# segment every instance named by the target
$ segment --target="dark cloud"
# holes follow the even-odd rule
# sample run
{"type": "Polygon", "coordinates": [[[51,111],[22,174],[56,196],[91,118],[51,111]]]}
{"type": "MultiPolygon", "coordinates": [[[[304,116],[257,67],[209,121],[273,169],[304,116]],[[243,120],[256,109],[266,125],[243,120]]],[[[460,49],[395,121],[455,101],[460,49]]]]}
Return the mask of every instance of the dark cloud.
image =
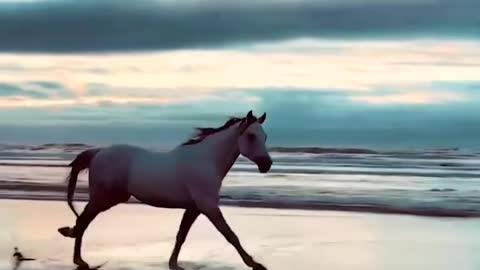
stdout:
{"type": "Polygon", "coordinates": [[[261,101],[254,103],[218,99],[187,102],[182,104],[136,105],[123,106],[119,105],[93,107],[89,106],[81,106],[53,111],[47,111],[40,109],[10,109],[6,112],[13,116],[0,122],[0,128],[8,128],[9,132],[0,136],[0,140],[5,140],[9,135],[11,140],[34,141],[41,143],[47,141],[80,141],[88,143],[108,143],[117,142],[159,144],[171,146],[181,142],[193,132],[195,126],[220,126],[228,116],[242,116],[252,108],[257,116],[267,111],[267,120],[264,125],[269,137],[269,145],[316,145],[384,147],[396,148],[413,147],[477,147],[480,134],[480,96],[470,88],[475,82],[466,83],[456,82],[438,82],[443,86],[449,84],[456,87],[471,99],[463,102],[442,104],[402,105],[377,106],[353,101],[349,98],[355,91],[313,91],[297,89],[265,89],[240,91],[238,95],[255,96],[261,101]],[[14,132],[25,132],[15,137],[14,132]]]}
{"type": "MultiPolygon", "coordinates": [[[[349,97],[353,92],[285,91],[265,91],[259,109],[268,112],[269,116],[266,126],[271,134],[272,143],[284,145],[294,144],[313,145],[327,145],[391,147],[442,147],[446,146],[465,147],[476,147],[478,138],[480,134],[480,118],[476,117],[480,114],[480,96],[474,94],[471,100],[459,103],[412,105],[403,104],[384,106],[379,106],[351,101],[349,97]]],[[[469,83],[463,83],[464,87],[468,88],[469,83]]],[[[470,91],[465,89],[464,93],[468,95],[470,91]]]]}
{"type": "Polygon", "coordinates": [[[45,99],[55,97],[69,98],[75,96],[72,92],[65,88],[63,84],[58,82],[52,81],[24,81],[26,82],[10,83],[0,83],[0,98],[5,97],[17,97],[24,98],[45,99]]]}
{"type": "Polygon", "coordinates": [[[480,81],[446,81],[442,82],[433,82],[432,85],[435,88],[439,88],[448,89],[456,91],[466,92],[467,93],[471,96],[475,97],[476,99],[480,99],[480,81]]]}
{"type": "Polygon", "coordinates": [[[107,85],[102,83],[91,83],[87,84],[87,95],[92,96],[100,96],[105,95],[112,94],[113,90],[107,85]]]}
{"type": "Polygon", "coordinates": [[[39,86],[46,89],[62,89],[64,88],[62,84],[57,82],[49,81],[30,81],[32,82],[28,82],[28,84],[33,85],[39,86]]]}
{"type": "Polygon", "coordinates": [[[41,99],[44,98],[48,98],[48,94],[47,94],[43,92],[24,89],[20,86],[14,85],[15,84],[0,83],[0,97],[22,97],[37,98],[41,99]]]}
{"type": "Polygon", "coordinates": [[[216,3],[208,1],[196,6],[190,1],[166,5],[160,1],[141,0],[137,1],[91,0],[73,1],[37,1],[24,3],[14,2],[0,3],[0,51],[37,51],[58,52],[169,49],[221,46],[300,37],[329,37],[352,38],[363,36],[384,38],[401,36],[480,37],[480,17],[478,13],[480,2],[476,0],[398,1],[256,1],[216,3]]]}

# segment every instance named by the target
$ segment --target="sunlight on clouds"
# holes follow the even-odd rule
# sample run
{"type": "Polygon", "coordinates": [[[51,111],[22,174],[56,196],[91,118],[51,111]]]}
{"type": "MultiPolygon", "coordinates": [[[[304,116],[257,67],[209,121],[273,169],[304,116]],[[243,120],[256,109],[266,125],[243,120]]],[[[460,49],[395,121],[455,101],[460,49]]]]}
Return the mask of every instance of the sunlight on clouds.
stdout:
{"type": "Polygon", "coordinates": [[[459,102],[468,100],[464,95],[456,93],[448,92],[422,91],[411,91],[413,92],[395,93],[391,94],[369,95],[352,96],[351,100],[358,102],[363,102],[371,104],[433,104],[440,103],[459,102]]]}
{"type": "MultiPolygon", "coordinates": [[[[332,88],[350,88],[357,89],[362,87],[361,83],[346,79],[339,71],[340,66],[333,68],[325,62],[335,61],[335,58],[318,61],[313,56],[279,53],[260,53],[237,51],[177,51],[179,52],[143,54],[80,56],[29,56],[21,64],[26,68],[17,78],[5,73],[0,74],[0,81],[13,83],[28,80],[41,80],[45,78],[55,78],[76,92],[77,86],[72,86],[71,81],[87,84],[92,83],[104,84],[116,88],[159,88],[169,92],[177,90],[191,94],[215,91],[221,89],[233,89],[279,87],[295,87],[308,89],[321,87],[332,88]],[[108,70],[108,73],[95,73],[90,71],[93,67],[108,70]],[[48,65],[40,65],[56,58],[57,62],[53,62],[48,65]]],[[[4,54],[0,59],[9,59],[4,54]]]]}
{"type": "Polygon", "coordinates": [[[84,82],[76,78],[74,74],[61,70],[59,70],[55,72],[59,81],[63,84],[66,89],[71,91],[75,96],[82,96],[86,94],[87,94],[87,88],[84,82]]]}
{"type": "Polygon", "coordinates": [[[110,99],[117,103],[161,102],[172,99],[179,100],[204,96],[227,91],[270,88],[338,91],[344,93],[359,92],[363,95],[353,95],[351,99],[372,103],[418,103],[458,101],[458,96],[451,94],[405,90],[401,90],[402,85],[419,86],[434,82],[462,81],[466,82],[478,80],[480,65],[480,42],[470,41],[426,40],[392,41],[354,41],[307,39],[300,39],[281,43],[263,44],[241,48],[225,50],[183,50],[146,53],[84,54],[30,54],[26,55],[12,54],[0,54],[0,82],[18,85],[30,81],[43,81],[47,79],[61,84],[77,98],[66,100],[36,101],[25,99],[13,101],[1,101],[0,106],[34,106],[35,101],[44,106],[48,104],[95,104],[110,99]],[[90,85],[101,85],[111,92],[94,98],[89,96],[90,85]],[[384,86],[393,87],[405,93],[385,94],[378,90],[384,86]],[[14,64],[16,68],[8,70],[14,64]]]}
{"type": "Polygon", "coordinates": [[[20,97],[12,98],[0,98],[0,107],[4,108],[15,107],[30,107],[39,108],[46,107],[44,108],[55,107],[65,107],[75,105],[106,105],[110,104],[114,105],[143,104],[165,104],[173,102],[175,100],[167,98],[129,97],[106,96],[101,97],[83,97],[75,99],[51,99],[43,100],[20,97]]]}
{"type": "Polygon", "coordinates": [[[205,95],[197,95],[186,97],[178,97],[172,96],[168,97],[154,96],[136,96],[132,95],[128,96],[77,96],[73,98],[58,98],[42,99],[18,96],[8,97],[0,97],[0,108],[14,108],[18,107],[35,108],[58,108],[75,106],[80,105],[133,105],[146,105],[181,104],[206,101],[227,103],[233,100],[238,103],[245,102],[243,103],[254,104],[258,103],[262,100],[257,96],[243,92],[236,92],[223,95],[217,95],[213,94],[205,95]]]}

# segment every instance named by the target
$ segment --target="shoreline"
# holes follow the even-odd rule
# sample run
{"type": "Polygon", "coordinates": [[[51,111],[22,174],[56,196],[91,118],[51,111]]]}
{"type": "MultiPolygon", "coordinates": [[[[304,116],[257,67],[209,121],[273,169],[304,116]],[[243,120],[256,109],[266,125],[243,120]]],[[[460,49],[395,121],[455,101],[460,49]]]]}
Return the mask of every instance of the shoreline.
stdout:
{"type": "MultiPolygon", "coordinates": [[[[439,218],[448,218],[465,219],[480,218],[480,214],[476,211],[427,208],[419,209],[407,209],[370,205],[344,205],[328,203],[312,203],[308,204],[304,203],[268,202],[262,201],[235,201],[225,198],[220,200],[220,206],[244,208],[274,209],[281,210],[296,210],[325,211],[335,211],[355,213],[368,213],[375,214],[398,215],[424,217],[439,218]]],[[[65,196],[60,197],[59,194],[46,194],[43,196],[17,195],[13,196],[4,195],[0,195],[0,201],[60,201],[64,201],[66,204],[65,196]]],[[[121,204],[131,205],[147,205],[133,198],[127,202],[121,204]]],[[[74,202],[87,202],[88,200],[83,193],[83,197],[75,198],[74,202]]]]}
{"type": "MultiPolygon", "coordinates": [[[[234,193],[230,195],[228,191],[220,194],[220,205],[248,208],[280,209],[303,210],[330,211],[355,212],[387,214],[395,214],[421,216],[443,218],[480,218],[480,211],[471,209],[452,209],[436,207],[428,207],[412,206],[408,207],[382,204],[368,203],[339,203],[317,200],[299,200],[273,197],[264,199],[244,198],[232,198],[236,197],[234,193]]],[[[19,200],[42,201],[66,201],[66,185],[56,184],[25,183],[15,182],[4,182],[0,181],[0,200],[19,200]]],[[[77,186],[74,197],[74,201],[83,202],[88,201],[88,185],[82,184],[77,186]]],[[[133,197],[126,204],[142,204],[133,197]]]]}
{"type": "MultiPolygon", "coordinates": [[[[477,188],[480,184],[480,153],[471,153],[467,156],[465,151],[458,149],[443,149],[415,152],[367,151],[355,148],[280,147],[273,148],[277,163],[269,175],[259,175],[255,166],[243,159],[232,168],[228,183],[223,186],[220,195],[221,205],[248,208],[307,210],[395,214],[436,217],[474,218],[480,217],[480,205],[477,188]]],[[[46,144],[42,146],[15,151],[6,147],[0,153],[5,155],[0,160],[3,176],[0,180],[0,199],[25,200],[66,201],[66,184],[64,180],[67,175],[68,163],[75,151],[81,150],[84,145],[76,144],[46,144]]],[[[75,200],[85,202],[88,198],[88,177],[82,176],[77,186],[75,200]]],[[[139,203],[132,199],[130,203],[139,203]]]]}

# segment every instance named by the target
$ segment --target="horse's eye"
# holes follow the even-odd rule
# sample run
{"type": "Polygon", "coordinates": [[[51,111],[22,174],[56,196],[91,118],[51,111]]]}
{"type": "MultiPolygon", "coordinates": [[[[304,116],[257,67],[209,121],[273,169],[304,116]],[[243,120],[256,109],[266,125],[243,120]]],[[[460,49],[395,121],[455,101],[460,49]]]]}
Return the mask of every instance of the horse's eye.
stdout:
{"type": "Polygon", "coordinates": [[[248,141],[251,142],[255,141],[256,137],[254,134],[248,134],[247,137],[248,141]]]}

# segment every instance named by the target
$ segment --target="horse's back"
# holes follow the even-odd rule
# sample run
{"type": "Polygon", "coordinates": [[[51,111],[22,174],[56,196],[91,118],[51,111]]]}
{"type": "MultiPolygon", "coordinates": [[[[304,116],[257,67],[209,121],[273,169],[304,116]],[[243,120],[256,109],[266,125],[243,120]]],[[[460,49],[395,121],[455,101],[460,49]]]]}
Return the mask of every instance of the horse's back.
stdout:
{"type": "Polygon", "coordinates": [[[94,158],[89,169],[89,179],[90,193],[101,192],[101,193],[110,192],[121,192],[123,193],[128,192],[128,176],[132,161],[140,155],[147,153],[148,151],[139,147],[127,145],[113,145],[101,149],[94,158]]]}
{"type": "Polygon", "coordinates": [[[139,156],[148,154],[150,152],[145,149],[139,147],[128,145],[114,145],[101,149],[96,156],[94,160],[94,166],[103,166],[114,167],[118,170],[128,169],[132,161],[139,156]]]}

